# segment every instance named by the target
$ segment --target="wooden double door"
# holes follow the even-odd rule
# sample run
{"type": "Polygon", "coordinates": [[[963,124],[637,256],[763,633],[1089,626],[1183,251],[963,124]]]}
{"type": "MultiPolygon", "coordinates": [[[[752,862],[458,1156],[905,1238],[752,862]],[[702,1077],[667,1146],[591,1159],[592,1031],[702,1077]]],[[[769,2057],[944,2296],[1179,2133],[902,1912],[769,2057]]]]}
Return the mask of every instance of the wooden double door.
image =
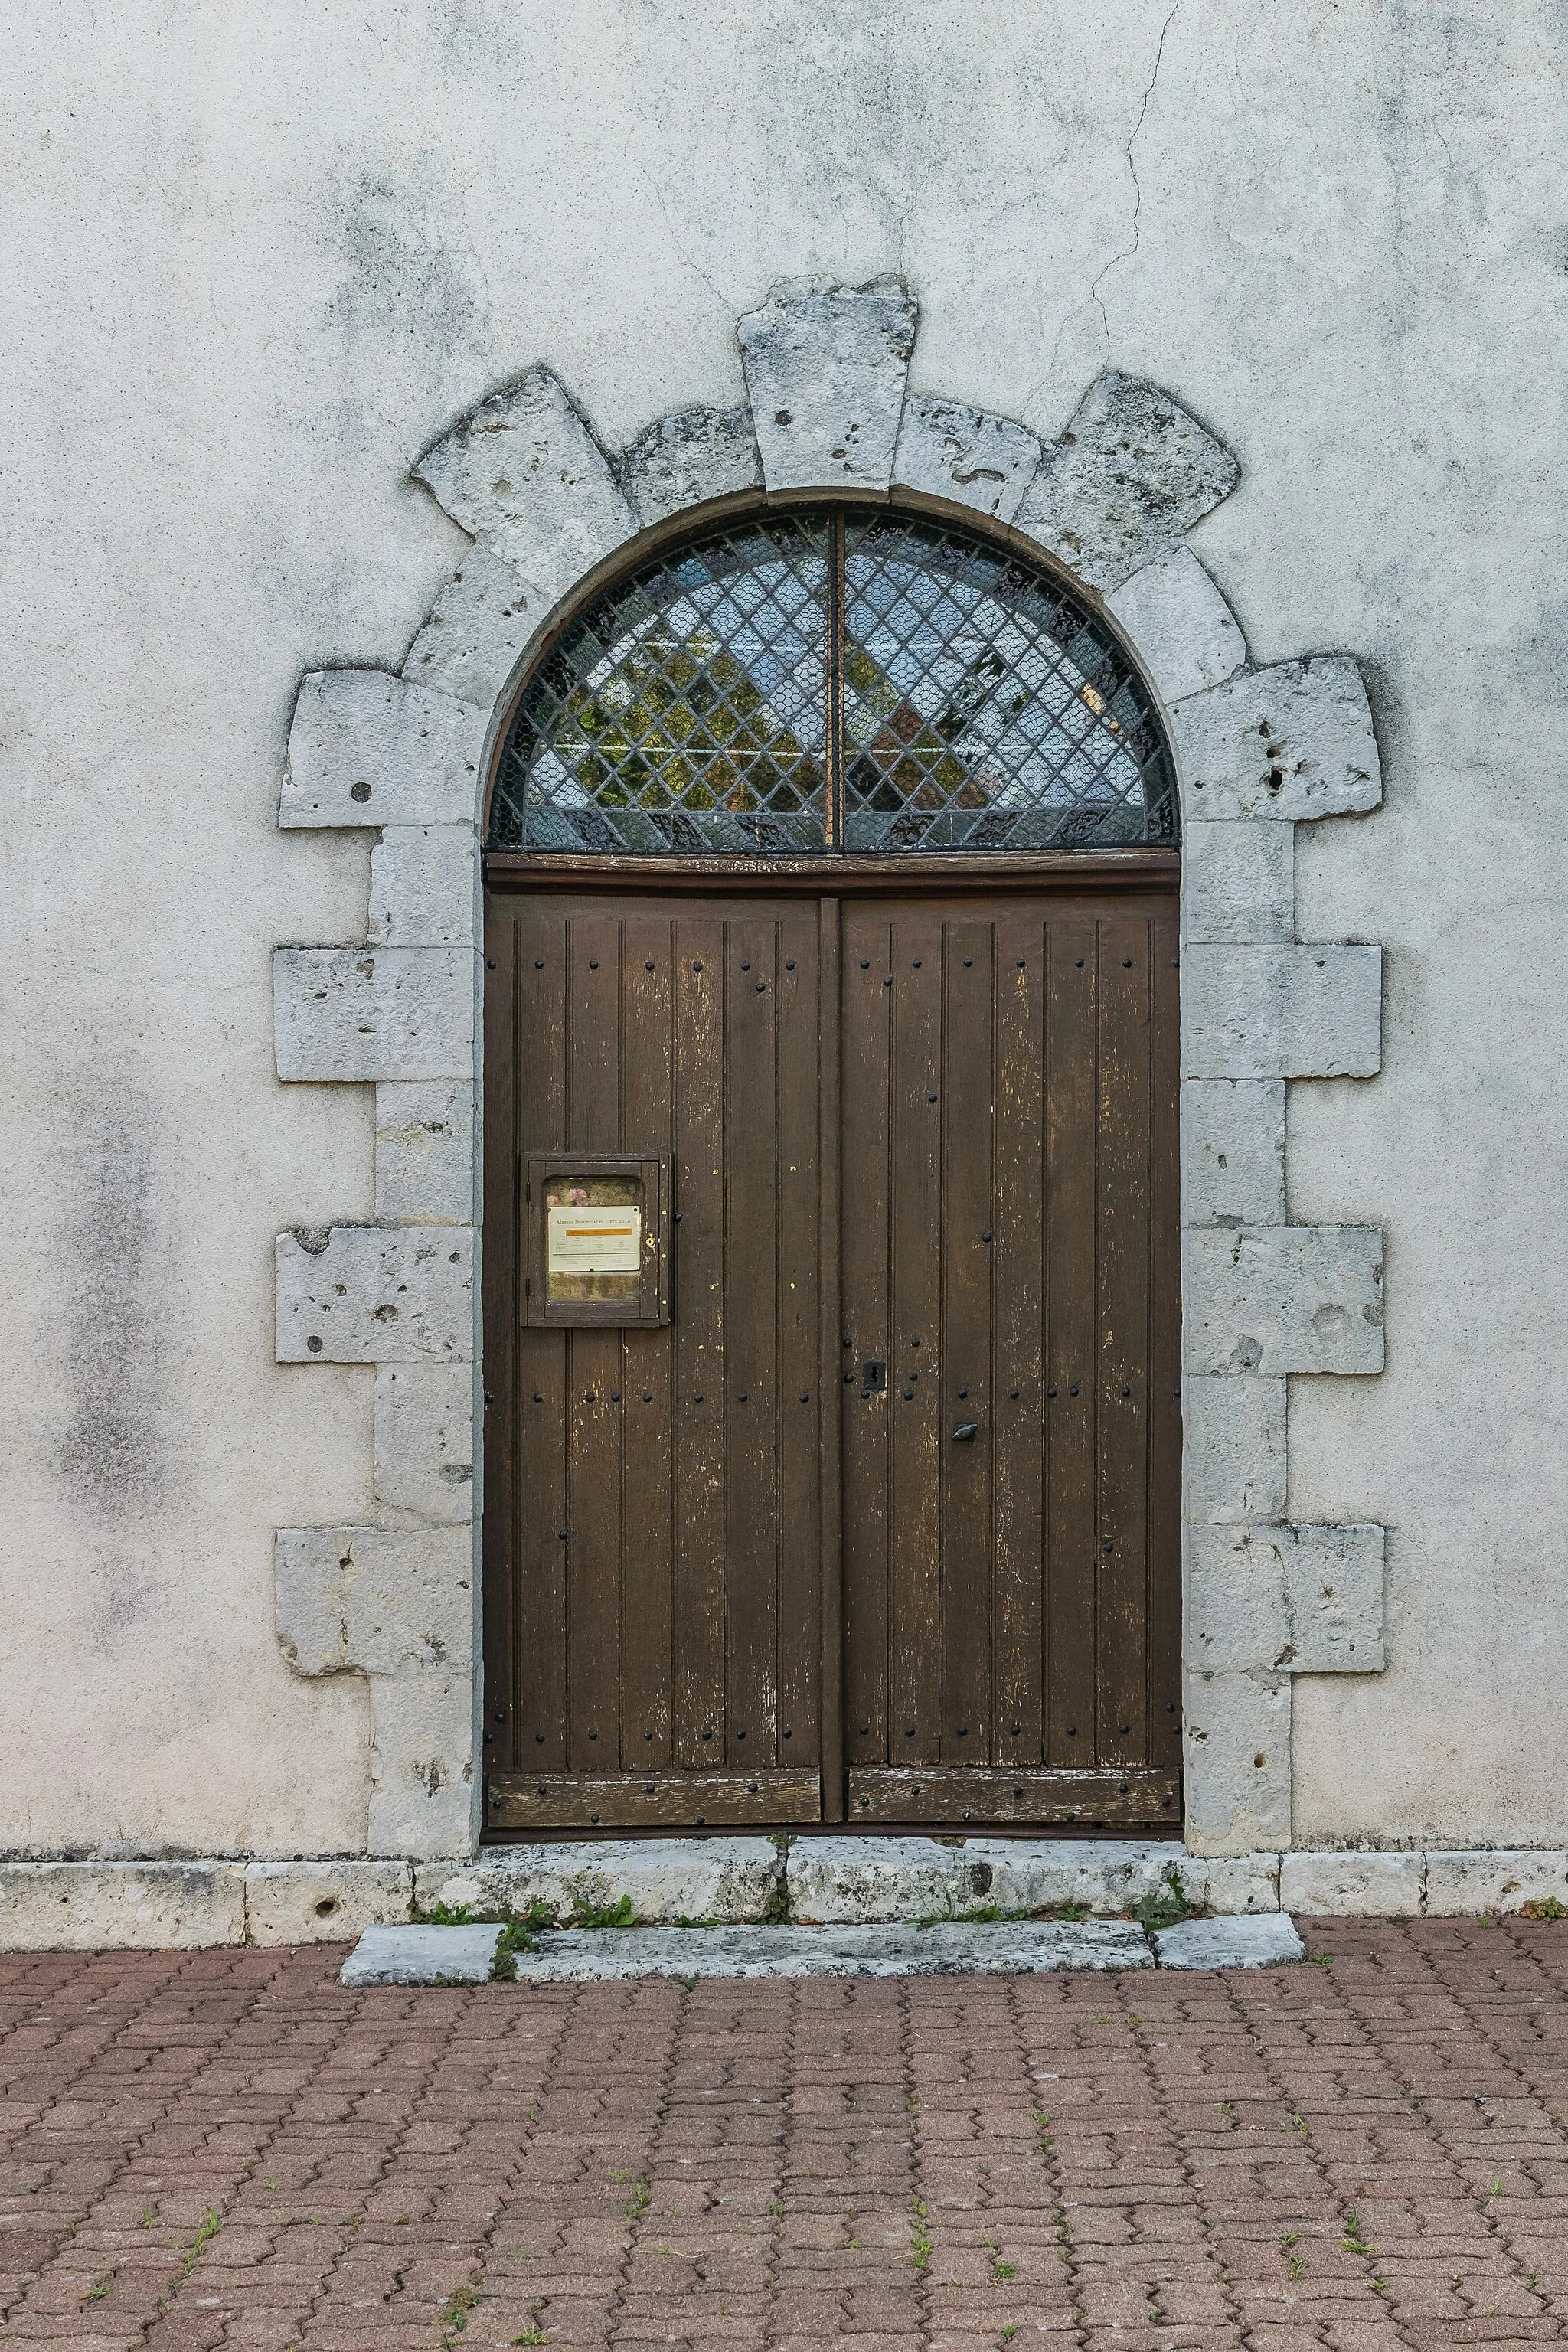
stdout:
{"type": "Polygon", "coordinates": [[[490,1832],[846,1822],[868,1825],[1173,1825],[1180,1820],[1176,905],[1173,882],[1159,871],[947,891],[689,887],[491,893],[487,912],[485,1760],[490,1832]],[[663,1270],[641,1321],[550,1320],[538,1181],[565,1180],[580,1167],[647,1170],[643,1244],[663,1270]]]}

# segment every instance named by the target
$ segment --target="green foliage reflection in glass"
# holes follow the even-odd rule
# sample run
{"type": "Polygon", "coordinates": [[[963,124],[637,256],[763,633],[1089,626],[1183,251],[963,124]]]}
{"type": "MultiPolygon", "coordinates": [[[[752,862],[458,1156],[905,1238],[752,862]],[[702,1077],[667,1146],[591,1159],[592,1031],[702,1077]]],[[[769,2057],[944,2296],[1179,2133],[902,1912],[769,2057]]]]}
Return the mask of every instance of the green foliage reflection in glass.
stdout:
{"type": "Polygon", "coordinates": [[[794,513],[730,526],[662,557],[605,593],[565,633],[528,687],[502,756],[489,845],[581,852],[796,854],[825,849],[832,829],[845,850],[875,853],[1128,846],[1175,839],[1175,801],[1163,738],[1143,688],[1106,628],[1052,576],[979,534],[888,511],[794,513]],[[840,682],[842,737],[832,762],[827,738],[830,668],[840,682]],[[836,635],[828,585],[842,561],[842,623],[836,635]],[[836,826],[829,828],[828,776],[843,778],[836,826]]]}

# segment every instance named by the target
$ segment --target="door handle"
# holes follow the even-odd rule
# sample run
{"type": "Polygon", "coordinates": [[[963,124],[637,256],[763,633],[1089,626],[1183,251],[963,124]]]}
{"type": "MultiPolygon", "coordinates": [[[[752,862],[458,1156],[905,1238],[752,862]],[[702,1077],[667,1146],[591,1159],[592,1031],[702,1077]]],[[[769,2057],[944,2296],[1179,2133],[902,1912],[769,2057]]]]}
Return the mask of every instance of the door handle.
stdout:
{"type": "Polygon", "coordinates": [[[977,1436],[979,1425],[975,1421],[956,1423],[952,1432],[952,1441],[956,1443],[964,1443],[973,1441],[977,1436]]]}

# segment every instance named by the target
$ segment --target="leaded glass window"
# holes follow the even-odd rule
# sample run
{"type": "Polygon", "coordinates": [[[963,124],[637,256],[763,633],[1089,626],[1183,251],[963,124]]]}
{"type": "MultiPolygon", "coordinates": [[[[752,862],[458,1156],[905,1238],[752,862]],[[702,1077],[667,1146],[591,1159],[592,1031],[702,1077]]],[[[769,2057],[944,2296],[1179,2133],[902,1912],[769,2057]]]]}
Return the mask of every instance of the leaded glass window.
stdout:
{"type": "Polygon", "coordinates": [[[642,855],[1006,852],[1171,844],[1177,830],[1169,757],[1147,693],[1109,629],[1053,575],[977,532],[885,509],[781,512],[710,530],[611,586],[566,628],[528,683],[503,751],[491,812],[490,848],[642,855]]]}

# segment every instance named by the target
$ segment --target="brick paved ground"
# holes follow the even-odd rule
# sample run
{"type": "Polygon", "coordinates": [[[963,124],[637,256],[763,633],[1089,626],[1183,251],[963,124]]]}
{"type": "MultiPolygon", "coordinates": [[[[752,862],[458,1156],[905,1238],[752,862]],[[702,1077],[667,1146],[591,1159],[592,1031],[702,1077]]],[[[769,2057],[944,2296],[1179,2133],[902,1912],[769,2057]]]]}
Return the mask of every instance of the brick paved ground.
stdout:
{"type": "Polygon", "coordinates": [[[1150,1976],[342,1992],[337,1950],[0,1958],[0,2342],[92,2348],[308,2346],[315,2352],[432,2352],[521,2344],[926,2352],[1246,2347],[1253,2352],[1568,2343],[1568,1927],[1427,1921],[1408,1926],[1321,1924],[1310,1941],[1326,1964],[1249,1976],[1150,1976]]]}

